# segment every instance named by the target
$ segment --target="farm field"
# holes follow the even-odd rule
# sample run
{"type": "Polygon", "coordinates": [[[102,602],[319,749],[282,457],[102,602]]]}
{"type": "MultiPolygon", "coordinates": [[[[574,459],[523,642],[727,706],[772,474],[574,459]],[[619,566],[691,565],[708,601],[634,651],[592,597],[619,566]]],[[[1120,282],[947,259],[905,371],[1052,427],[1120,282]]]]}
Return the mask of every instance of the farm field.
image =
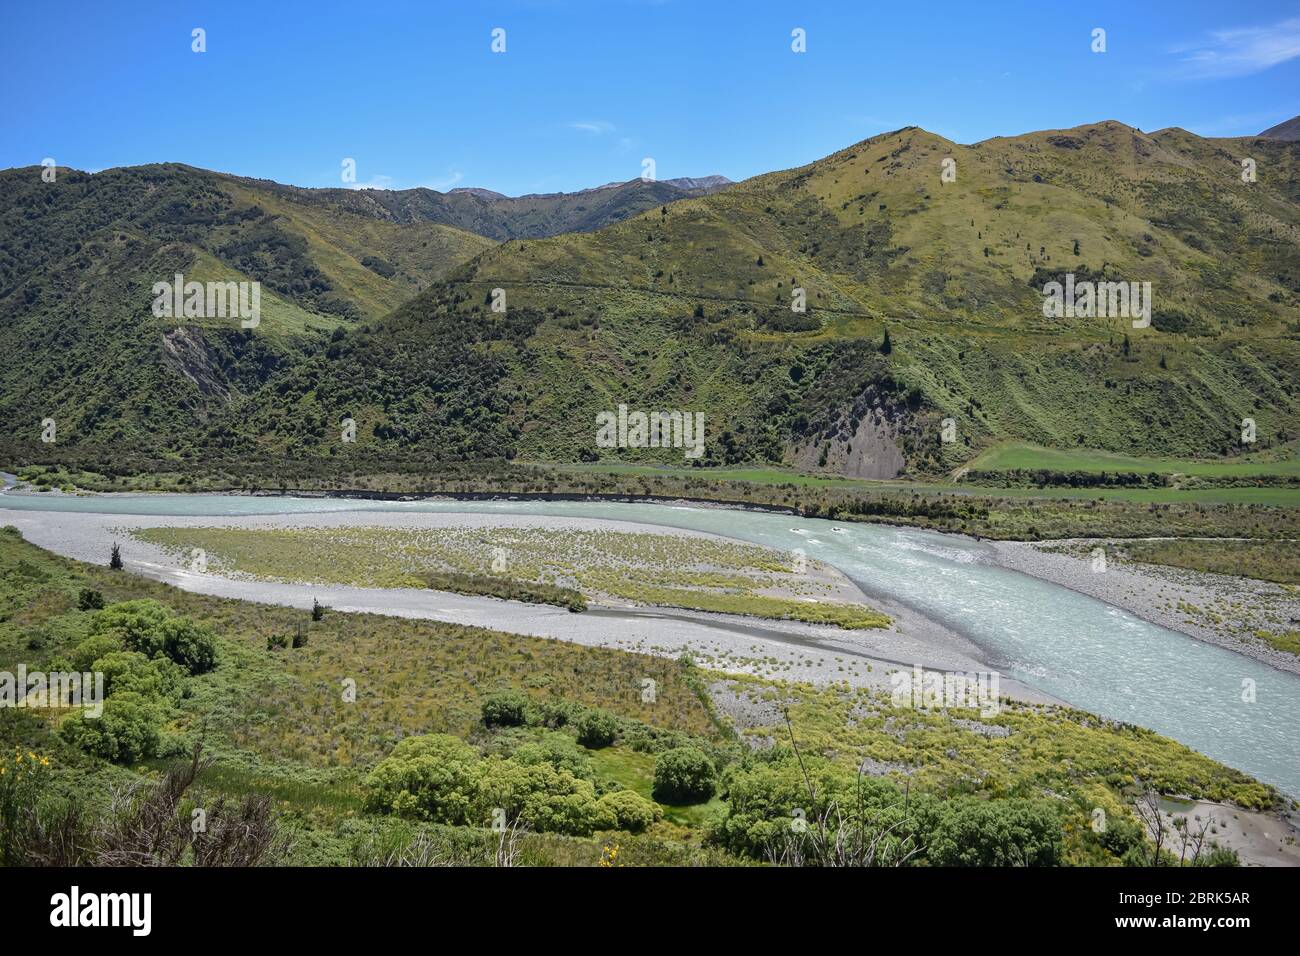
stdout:
{"type": "Polygon", "coordinates": [[[977,456],[967,464],[973,470],[998,471],[1016,469],[1045,469],[1054,471],[1127,472],[1192,475],[1214,477],[1255,477],[1273,475],[1300,476],[1300,458],[1293,455],[1244,456],[1240,459],[1214,460],[1182,459],[1131,456],[1096,450],[1056,449],[1017,443],[1007,443],[995,447],[977,456]]]}

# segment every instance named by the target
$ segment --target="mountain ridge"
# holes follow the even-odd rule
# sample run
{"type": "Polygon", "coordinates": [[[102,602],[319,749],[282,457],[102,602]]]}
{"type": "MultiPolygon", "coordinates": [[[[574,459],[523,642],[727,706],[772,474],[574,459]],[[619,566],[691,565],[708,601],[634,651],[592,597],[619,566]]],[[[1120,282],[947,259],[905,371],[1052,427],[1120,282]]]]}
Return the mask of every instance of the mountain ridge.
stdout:
{"type": "MultiPolygon", "coordinates": [[[[175,426],[150,431],[136,406],[78,364],[92,340],[110,356],[124,340],[125,269],[111,269],[108,284],[86,286],[101,315],[94,339],[43,296],[13,239],[60,202],[24,183],[6,191],[6,218],[0,223],[0,342],[9,354],[38,360],[0,365],[0,412],[38,421],[37,406],[59,407],[71,441],[154,437],[184,455],[204,448],[362,454],[338,444],[337,421],[357,421],[360,448],[415,448],[435,459],[671,459],[672,450],[598,452],[590,444],[593,415],[618,405],[708,411],[711,438],[701,465],[764,461],[867,477],[947,473],[994,441],[1204,456],[1240,451],[1240,420],[1258,419],[1260,449],[1286,443],[1298,434],[1295,382],[1300,379],[1300,147],[1264,138],[1205,139],[1175,128],[1147,134],[1114,120],[959,145],[914,126],[873,136],[798,168],[763,174],[703,196],[655,205],[590,231],[460,247],[425,283],[412,273],[419,244],[402,237],[435,224],[417,204],[433,200],[421,193],[403,197],[356,190],[304,191],[171,169],[169,184],[155,184],[132,227],[157,215],[157,188],[171,186],[188,204],[170,203],[135,283],[171,271],[176,250],[161,242],[176,233],[221,255],[234,248],[249,275],[311,311],[280,350],[230,329],[161,330],[134,324],[131,378],[150,378],[149,395],[185,394],[176,400],[175,426]],[[1042,287],[1070,272],[1082,277],[1149,280],[1159,292],[1149,328],[1134,329],[1125,318],[1046,319],[1042,287]],[[332,292],[307,281],[300,290],[293,263],[323,263],[322,275],[345,291],[378,287],[355,269],[361,257],[376,259],[364,272],[397,270],[389,281],[415,281],[415,295],[354,317],[319,318],[332,292]],[[1239,176],[1246,147],[1259,164],[1259,182],[1239,176]],[[192,223],[196,199],[214,206],[212,222],[192,223]],[[279,234],[302,218],[300,253],[279,234]],[[364,255],[361,232],[394,251],[364,255]],[[57,362],[40,350],[59,346],[75,359],[57,362]],[[940,439],[942,421],[955,422],[955,441],[940,439]],[[803,313],[790,308],[795,288],[807,298],[803,313]],[[502,289],[505,313],[490,308],[502,289]]],[[[119,237],[88,257],[68,244],[87,267],[130,252],[119,237]]]]}
{"type": "Polygon", "coordinates": [[[1269,128],[1258,134],[1260,137],[1276,139],[1287,141],[1295,141],[1300,140],[1300,115],[1299,115],[1269,128]]]}

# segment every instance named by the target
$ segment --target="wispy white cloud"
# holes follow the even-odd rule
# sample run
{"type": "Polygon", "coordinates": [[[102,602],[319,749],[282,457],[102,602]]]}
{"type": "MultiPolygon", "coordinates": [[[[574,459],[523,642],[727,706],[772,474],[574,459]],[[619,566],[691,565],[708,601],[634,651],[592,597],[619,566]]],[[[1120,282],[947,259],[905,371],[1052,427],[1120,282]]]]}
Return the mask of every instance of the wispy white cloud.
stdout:
{"type": "Polygon", "coordinates": [[[613,132],[617,129],[614,124],[601,120],[584,120],[582,121],[574,121],[567,124],[568,128],[594,135],[601,135],[613,132]]]}
{"type": "Polygon", "coordinates": [[[1203,39],[1178,46],[1169,52],[1180,56],[1178,72],[1183,77],[1214,79],[1247,76],[1267,69],[1300,56],[1300,18],[1290,18],[1271,25],[1236,28],[1213,31],[1203,39]]]}

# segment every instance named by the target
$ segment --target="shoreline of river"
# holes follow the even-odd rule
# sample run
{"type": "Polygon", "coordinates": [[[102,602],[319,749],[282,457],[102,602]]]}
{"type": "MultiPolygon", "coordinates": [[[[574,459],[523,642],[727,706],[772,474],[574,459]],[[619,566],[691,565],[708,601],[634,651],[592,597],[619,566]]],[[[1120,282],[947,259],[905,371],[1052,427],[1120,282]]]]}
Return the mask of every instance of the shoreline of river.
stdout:
{"type": "MultiPolygon", "coordinates": [[[[888,629],[845,630],[831,626],[683,609],[610,602],[593,604],[586,614],[486,597],[416,589],[376,588],[253,579],[186,570],[174,553],[132,537],[123,554],[127,569],[184,589],[221,597],[309,608],[315,600],[341,611],[424,618],[663,656],[691,652],[704,667],[777,679],[795,679],[818,683],[842,682],[888,690],[891,672],[918,664],[927,670],[973,672],[988,669],[974,643],[924,614],[897,601],[864,595],[870,606],[879,607],[893,619],[888,629]]],[[[155,526],[326,527],[356,523],[358,515],[366,525],[411,528],[520,525],[597,528],[618,524],[624,529],[662,535],[710,536],[667,526],[591,518],[422,512],[342,511],[234,516],[154,516],[80,512],[7,510],[0,507],[0,524],[12,524],[32,543],[63,556],[94,562],[113,535],[155,526]]],[[[1064,701],[1007,677],[1002,680],[1001,695],[1027,703],[1065,705],[1064,701]]]]}
{"type": "MultiPolygon", "coordinates": [[[[1300,657],[1198,623],[1161,605],[1164,596],[1151,593],[1154,586],[1177,587],[1180,599],[1213,602],[1246,584],[1269,586],[1265,583],[1195,571],[1140,564],[1142,571],[1113,567],[1104,575],[1094,574],[1087,559],[1045,551],[1041,548],[1087,544],[1091,547],[1108,543],[1102,539],[1050,539],[1038,541],[995,539],[874,518],[868,521],[844,515],[845,522],[886,527],[913,527],[949,538],[975,542],[991,547],[998,565],[1096,599],[1130,613],[1147,622],[1300,676],[1300,657]]],[[[298,498],[316,500],[411,502],[577,502],[647,504],[715,509],[805,517],[800,508],[761,503],[685,497],[678,495],[640,495],[615,493],[495,492],[388,492],[359,489],[310,490],[296,489],[240,489],[227,491],[182,492],[198,497],[298,498]]],[[[914,626],[950,646],[961,646],[964,654],[970,655],[974,645],[961,635],[915,609],[890,600],[885,610],[893,617],[910,616],[914,626]]],[[[37,492],[20,488],[14,475],[0,471],[4,483],[0,497],[82,497],[114,499],[170,495],[178,492],[78,492],[72,496],[58,490],[37,492]]],[[[972,661],[985,668],[976,648],[972,661]]],[[[662,530],[662,526],[637,526],[639,530],[662,530]]],[[[870,599],[882,604],[882,596],[873,594],[870,599]]],[[[1294,603],[1300,617],[1300,601],[1294,603]]]]}
{"type": "MultiPolygon", "coordinates": [[[[1127,612],[1147,622],[1185,635],[1195,640],[1237,653],[1284,672],[1300,675],[1300,657],[1273,648],[1261,641],[1244,640],[1227,629],[1198,622],[1179,608],[1188,605],[1199,607],[1238,605],[1244,593],[1255,598],[1264,590],[1283,601],[1288,600],[1281,585],[1201,571],[1147,564],[1107,563],[1105,572],[1094,572],[1091,558],[1045,548],[1105,547],[1109,542],[1104,539],[1061,539],[1045,541],[985,541],[991,546],[999,566],[1023,573],[1096,599],[1127,612]]],[[[1289,598],[1290,613],[1300,617],[1300,599],[1289,598]]]]}
{"type": "MultiPolygon", "coordinates": [[[[815,626],[771,625],[780,634],[754,634],[754,621],[701,614],[690,620],[675,612],[615,608],[620,620],[550,609],[564,619],[541,620],[545,612],[523,603],[472,607],[467,598],[427,591],[398,595],[398,604],[415,606],[418,616],[665,656],[690,651],[705,666],[778,679],[889,685],[888,673],[918,663],[932,671],[999,671],[1084,711],[1154,730],[1278,787],[1285,793],[1300,793],[1294,760],[1295,675],[1155,624],[1080,591],[1000,566],[992,543],[922,529],[733,512],[705,507],[584,503],[499,502],[480,505],[450,502],[373,503],[235,498],[225,501],[182,495],[167,503],[156,498],[41,502],[28,498],[0,499],[0,522],[14,524],[39,546],[93,563],[105,562],[113,528],[131,525],[218,524],[224,518],[305,523],[305,515],[371,524],[423,515],[473,515],[491,523],[509,514],[621,521],[626,529],[638,524],[708,532],[782,550],[795,549],[837,566],[874,601],[891,596],[978,646],[977,654],[963,656],[937,634],[874,632],[829,632],[815,626]],[[1258,683],[1270,706],[1248,707],[1238,686],[1248,675],[1258,683]]],[[[311,607],[313,590],[305,587],[290,597],[249,592],[248,585],[207,576],[202,590],[231,598],[311,607]]],[[[337,607],[393,615],[394,592],[370,590],[340,596],[337,607]]],[[[188,573],[171,563],[152,571],[183,579],[188,573]]],[[[133,543],[126,560],[147,558],[133,543]]],[[[1003,679],[1003,696],[1012,696],[1009,679],[1003,679]]]]}

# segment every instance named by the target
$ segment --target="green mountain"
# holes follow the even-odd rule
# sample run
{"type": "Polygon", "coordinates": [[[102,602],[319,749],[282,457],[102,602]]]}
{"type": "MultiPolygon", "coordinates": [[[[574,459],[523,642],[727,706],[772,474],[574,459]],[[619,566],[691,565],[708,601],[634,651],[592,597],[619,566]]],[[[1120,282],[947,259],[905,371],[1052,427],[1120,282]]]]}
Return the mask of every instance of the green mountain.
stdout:
{"type": "Polygon", "coordinates": [[[633,180],[570,193],[532,194],[513,198],[484,189],[460,188],[444,193],[425,188],[398,190],[303,189],[275,184],[265,184],[290,201],[325,206],[358,215],[402,223],[437,222],[497,240],[536,238],[571,232],[588,232],[681,199],[707,195],[729,187],[730,181],[717,175],[703,178],[654,181],[633,180]]]}
{"type": "Polygon", "coordinates": [[[48,415],[68,439],[153,443],[227,411],[232,398],[258,388],[322,330],[381,315],[492,244],[490,240],[437,223],[400,224],[311,204],[291,204],[260,183],[173,164],[110,170],[93,175],[69,169],[54,170],[54,181],[44,182],[40,167],[0,172],[0,378],[0,405],[16,430],[48,415]],[[182,323],[154,318],[152,286],[179,274],[196,281],[259,281],[262,285],[260,326],[253,332],[226,320],[182,323]]]}
{"type": "Polygon", "coordinates": [[[0,172],[0,394],[0,407],[31,437],[33,423],[50,416],[69,439],[158,445],[229,412],[231,405],[301,359],[323,333],[382,316],[502,237],[561,228],[590,228],[665,202],[719,189],[715,181],[618,184],[574,194],[488,199],[473,191],[303,189],[169,164],[108,170],[94,175],[58,168],[47,183],[39,166],[0,172]],[[151,315],[153,284],[179,274],[187,280],[262,283],[261,320],[254,334],[229,321],[164,322],[151,315]]]}
{"type": "MultiPolygon", "coordinates": [[[[1002,440],[1165,456],[1214,456],[1276,448],[1296,438],[1300,328],[1300,145],[1270,138],[1204,139],[1175,128],[1152,133],[1106,122],[961,146],[913,127],[874,137],[805,167],[760,176],[712,194],[660,205],[594,231],[501,242],[447,272],[380,321],[353,322],[271,361],[260,331],[226,355],[205,356],[186,329],[157,334],[181,339],[180,373],[199,384],[214,366],[236,383],[196,426],[188,409],[148,433],[175,451],[199,456],[204,448],[365,456],[386,450],[416,450],[432,459],[639,460],[704,464],[769,461],[866,477],[944,473],[1002,440]],[[704,412],[707,435],[703,456],[687,460],[682,449],[603,449],[594,442],[597,416],[622,404],[634,410],[704,412]],[[1077,280],[1150,283],[1150,321],[1124,316],[1046,316],[1043,288],[1077,280]],[[357,443],[342,443],[339,422],[356,420],[357,443]],[[1242,421],[1254,420],[1257,442],[1242,446],[1242,421]],[[1242,175],[1246,158],[1254,160],[1254,182],[1242,175]],[[806,311],[791,308],[801,289],[806,311]]],[[[56,359],[6,330],[5,383],[20,365],[55,366],[63,403],[46,401],[76,423],[69,440],[113,441],[134,413],[131,396],[89,406],[82,383],[111,373],[66,330],[67,351],[56,359]]],[[[293,188],[263,185],[262,212],[305,223],[311,218],[429,227],[439,194],[331,190],[303,199],[293,188]]],[[[4,389],[3,410],[12,423],[42,417],[4,389]]],[[[85,264],[117,279],[104,259],[123,252],[104,240],[85,264]]],[[[83,288],[109,315],[126,291],[83,288]]],[[[5,256],[20,242],[12,206],[5,220],[5,256]]],[[[136,380],[134,369],[112,373],[119,389],[136,380]]],[[[490,196],[457,194],[456,202],[500,203],[490,196]]],[[[156,417],[162,394],[149,390],[156,417]]],[[[238,180],[222,190],[255,189],[238,180]]]]}

